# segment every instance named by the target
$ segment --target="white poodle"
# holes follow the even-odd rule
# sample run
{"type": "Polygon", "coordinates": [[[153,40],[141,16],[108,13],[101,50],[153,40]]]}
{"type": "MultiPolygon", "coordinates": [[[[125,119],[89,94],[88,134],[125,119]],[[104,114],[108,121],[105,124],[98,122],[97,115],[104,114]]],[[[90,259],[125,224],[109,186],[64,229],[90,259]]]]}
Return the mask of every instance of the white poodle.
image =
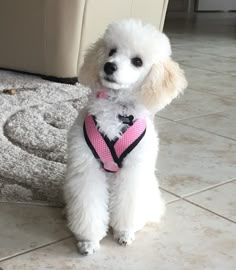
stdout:
{"type": "Polygon", "coordinates": [[[64,189],[67,215],[69,227],[77,239],[80,253],[86,255],[95,252],[99,247],[99,242],[107,233],[109,227],[113,229],[114,238],[120,245],[128,245],[134,240],[136,231],[140,230],[148,221],[158,222],[164,211],[164,204],[160,194],[155,172],[158,149],[158,139],[154,124],[154,114],[168,104],[183,91],[187,84],[183,72],[175,62],[170,58],[171,50],[168,38],[150,25],[145,25],[139,21],[130,19],[116,22],[109,25],[103,37],[98,40],[88,51],[79,74],[79,81],[93,90],[85,110],[79,114],[69,134],[68,165],[64,189]]]}

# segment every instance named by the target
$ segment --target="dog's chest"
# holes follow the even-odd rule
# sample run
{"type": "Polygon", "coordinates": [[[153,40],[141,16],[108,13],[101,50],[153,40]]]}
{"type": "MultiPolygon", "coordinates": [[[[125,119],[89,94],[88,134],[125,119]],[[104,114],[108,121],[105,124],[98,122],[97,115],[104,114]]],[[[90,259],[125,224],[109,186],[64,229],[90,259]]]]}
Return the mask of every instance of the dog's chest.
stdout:
{"type": "Polygon", "coordinates": [[[135,117],[131,112],[117,111],[119,112],[113,111],[111,112],[101,112],[100,114],[96,115],[96,119],[101,132],[105,135],[111,140],[112,140],[120,136],[124,130],[131,126],[135,118],[135,117]]]}
{"type": "Polygon", "coordinates": [[[133,121],[138,118],[138,115],[136,111],[134,106],[130,106],[126,104],[118,104],[107,102],[103,100],[99,102],[89,110],[89,113],[95,116],[96,118],[97,123],[101,132],[105,135],[111,140],[115,139],[121,135],[123,130],[127,128],[128,126],[132,125],[133,121]]]}
{"type": "Polygon", "coordinates": [[[136,103],[135,100],[130,97],[125,98],[127,99],[118,100],[115,98],[110,97],[105,99],[99,98],[95,98],[88,108],[88,112],[96,117],[96,120],[99,127],[100,132],[101,132],[111,140],[118,138],[122,135],[122,132],[132,124],[136,119],[141,118],[147,118],[147,113],[144,108],[136,103]]]}

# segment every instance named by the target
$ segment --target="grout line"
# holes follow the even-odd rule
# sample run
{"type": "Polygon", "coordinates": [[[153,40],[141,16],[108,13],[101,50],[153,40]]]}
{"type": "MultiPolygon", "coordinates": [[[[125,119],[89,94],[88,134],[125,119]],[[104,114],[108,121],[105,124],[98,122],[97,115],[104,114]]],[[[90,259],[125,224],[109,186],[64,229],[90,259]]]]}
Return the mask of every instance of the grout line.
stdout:
{"type": "Polygon", "coordinates": [[[236,99],[224,96],[221,96],[221,95],[210,92],[208,92],[205,90],[201,90],[193,88],[191,86],[187,88],[189,88],[189,89],[194,91],[201,92],[202,93],[211,95],[221,98],[233,101],[236,101],[236,99]]]}
{"type": "Polygon", "coordinates": [[[184,49],[177,47],[182,45],[172,45],[172,47],[178,50],[193,52],[195,52],[199,54],[208,55],[217,57],[221,58],[225,58],[229,60],[232,59],[232,56],[230,57],[223,56],[215,54],[208,53],[204,52],[196,51],[197,50],[184,49]]]}
{"type": "Polygon", "coordinates": [[[228,109],[226,110],[213,112],[204,114],[197,115],[190,117],[186,118],[182,118],[174,119],[164,118],[167,120],[171,120],[175,122],[177,122],[186,120],[190,120],[191,119],[203,117],[212,115],[222,113],[231,111],[236,110],[236,106],[235,108],[228,109]]]}
{"type": "Polygon", "coordinates": [[[230,179],[217,184],[213,185],[210,186],[199,190],[191,193],[186,194],[181,197],[183,199],[199,194],[207,191],[218,187],[221,186],[222,186],[229,183],[236,181],[236,179],[234,178],[232,179],[230,179]]]}
{"type": "Polygon", "coordinates": [[[236,110],[236,106],[235,108],[227,109],[225,110],[212,112],[204,114],[197,115],[187,118],[181,118],[173,120],[174,121],[178,121],[176,122],[181,121],[188,120],[192,119],[197,118],[208,116],[221,113],[228,112],[235,110],[236,110]]]}
{"type": "Polygon", "coordinates": [[[167,188],[160,187],[160,189],[176,197],[178,197],[178,199],[185,199],[192,196],[196,195],[215,188],[232,182],[236,181],[236,178],[233,178],[228,180],[209,186],[205,188],[199,189],[201,190],[194,191],[190,193],[188,193],[184,195],[179,195],[173,192],[166,189],[167,188]]]}
{"type": "Polygon", "coordinates": [[[173,200],[166,203],[166,207],[167,206],[178,201],[181,201],[183,199],[181,198],[177,198],[173,200]]]}
{"type": "Polygon", "coordinates": [[[181,64],[179,65],[190,67],[199,69],[207,71],[214,72],[218,74],[222,74],[227,75],[234,77],[236,77],[236,74],[233,74],[222,72],[217,71],[203,68],[201,67],[194,66],[187,64],[182,63],[182,60],[176,60],[181,64]]]}
{"type": "Polygon", "coordinates": [[[175,123],[180,124],[184,126],[190,127],[204,132],[208,133],[212,135],[230,140],[234,142],[236,141],[236,139],[231,138],[223,135],[206,130],[203,129],[189,124],[187,124],[181,121],[189,120],[193,119],[207,116],[212,115],[219,113],[227,112],[236,109],[232,109],[230,110],[220,112],[212,113],[204,115],[201,115],[189,118],[182,119],[178,120],[174,120],[166,118],[166,119],[170,121],[171,122],[169,122],[158,124],[159,126],[162,125],[172,124],[175,123]]]}
{"type": "Polygon", "coordinates": [[[167,189],[160,186],[160,189],[176,197],[180,199],[181,199],[183,198],[179,195],[174,193],[174,192],[167,190],[167,189]]]}
{"type": "Polygon", "coordinates": [[[159,120],[155,120],[157,121],[156,123],[158,126],[172,122],[174,122],[174,121],[166,118],[162,118],[166,120],[166,122],[160,123],[158,121],[159,120]]]}
{"type": "Polygon", "coordinates": [[[61,242],[68,239],[73,238],[73,236],[68,236],[66,237],[65,237],[59,240],[53,241],[55,242],[50,242],[50,243],[39,246],[35,248],[23,251],[13,255],[8,256],[2,259],[0,259],[0,263],[1,262],[7,261],[16,257],[18,257],[25,254],[41,249],[61,242]]]}
{"type": "MultiPolygon", "coordinates": [[[[222,218],[228,221],[236,224],[236,221],[235,221],[213,211],[198,204],[198,203],[190,201],[187,197],[191,196],[191,195],[187,195],[181,196],[177,195],[172,192],[170,192],[163,188],[160,188],[163,190],[170,193],[170,194],[174,195],[179,198],[166,204],[167,205],[174,203],[174,202],[181,201],[181,200],[189,203],[204,210],[222,218]]],[[[228,183],[236,181],[236,179],[231,179],[233,180],[229,180],[223,183],[217,184],[215,185],[200,191],[195,192],[197,193],[192,193],[192,196],[193,195],[209,190],[219,186],[221,186],[228,183]]]]}
{"type": "Polygon", "coordinates": [[[222,215],[215,212],[202,206],[198,204],[183,198],[183,201],[187,202],[206,211],[211,213],[230,222],[236,224],[236,221],[233,220],[224,216],[222,216],[222,215]]]}
{"type": "Polygon", "coordinates": [[[165,189],[161,187],[160,188],[161,191],[165,191],[165,192],[174,196],[175,197],[177,197],[172,199],[170,201],[166,201],[166,205],[168,205],[172,203],[182,199],[181,197],[165,189]]]}
{"type": "MultiPolygon", "coordinates": [[[[167,118],[159,115],[157,114],[154,116],[162,118],[166,120],[171,120],[167,118]]],[[[158,120],[158,119],[157,118],[157,120],[158,120]]]]}
{"type": "MultiPolygon", "coordinates": [[[[181,122],[182,120],[180,121],[174,121],[172,122],[178,123],[185,126],[194,128],[196,129],[210,134],[213,135],[223,138],[230,140],[234,142],[236,142],[236,139],[231,138],[220,134],[205,130],[201,128],[194,126],[181,122]]],[[[193,119],[192,117],[191,119],[193,119]]],[[[187,120],[186,118],[185,120],[187,120]]]]}

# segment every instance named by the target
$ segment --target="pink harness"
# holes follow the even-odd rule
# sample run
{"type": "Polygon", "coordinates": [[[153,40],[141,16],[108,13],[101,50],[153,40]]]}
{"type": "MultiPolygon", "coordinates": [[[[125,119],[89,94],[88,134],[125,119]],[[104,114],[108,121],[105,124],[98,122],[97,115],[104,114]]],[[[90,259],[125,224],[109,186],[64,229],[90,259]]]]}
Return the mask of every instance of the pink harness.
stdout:
{"type": "MultiPolygon", "coordinates": [[[[105,171],[114,173],[119,171],[122,166],[123,159],[134,149],[144,136],[146,131],[146,123],[145,119],[140,118],[136,120],[122,133],[121,137],[117,138],[114,140],[109,140],[107,136],[100,132],[95,116],[88,114],[85,119],[84,124],[84,136],[86,141],[88,145],[95,157],[101,164],[102,167],[105,171]]],[[[103,92],[98,92],[97,98],[106,98],[106,95],[103,94],[103,92]]]]}

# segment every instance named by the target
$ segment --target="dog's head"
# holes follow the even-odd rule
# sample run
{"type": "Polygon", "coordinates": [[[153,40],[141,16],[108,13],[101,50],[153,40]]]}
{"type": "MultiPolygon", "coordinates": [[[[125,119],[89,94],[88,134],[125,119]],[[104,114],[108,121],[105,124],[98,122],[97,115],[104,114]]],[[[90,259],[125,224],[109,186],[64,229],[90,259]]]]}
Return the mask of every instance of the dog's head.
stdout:
{"type": "Polygon", "coordinates": [[[157,111],[163,108],[185,88],[187,84],[183,72],[179,67],[177,63],[173,62],[170,57],[171,53],[170,43],[166,35],[158,31],[152,25],[145,25],[140,21],[129,19],[131,20],[124,20],[113,23],[108,27],[103,37],[100,39],[90,48],[85,56],[84,63],[79,74],[79,81],[93,89],[99,85],[108,89],[124,91],[129,95],[136,95],[143,104],[152,111],[157,111]]]}

